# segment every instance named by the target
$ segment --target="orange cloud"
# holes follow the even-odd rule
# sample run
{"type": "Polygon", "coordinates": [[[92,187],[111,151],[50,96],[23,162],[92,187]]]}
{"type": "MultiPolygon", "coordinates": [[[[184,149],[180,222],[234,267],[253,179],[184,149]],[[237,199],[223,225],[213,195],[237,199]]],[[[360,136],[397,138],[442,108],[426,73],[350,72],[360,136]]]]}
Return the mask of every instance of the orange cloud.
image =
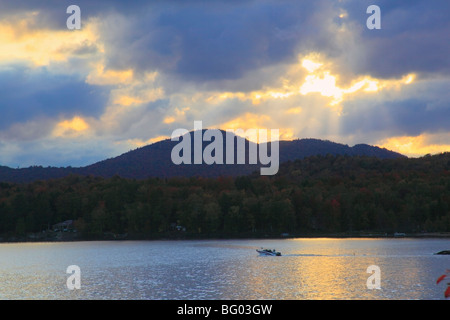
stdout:
{"type": "Polygon", "coordinates": [[[125,84],[129,84],[133,79],[133,69],[119,70],[104,70],[104,66],[102,63],[98,63],[95,67],[91,72],[86,78],[86,82],[89,84],[98,85],[110,85],[125,84]]]}
{"type": "Polygon", "coordinates": [[[53,132],[53,136],[60,137],[71,137],[76,136],[83,132],[84,132],[89,129],[89,125],[88,124],[83,118],[77,116],[69,120],[65,120],[58,123],[55,127],[53,132]]]}
{"type": "Polygon", "coordinates": [[[168,117],[166,117],[163,121],[165,124],[169,124],[174,122],[175,120],[175,118],[170,116],[168,117]]]}
{"type": "MultiPolygon", "coordinates": [[[[292,129],[288,128],[279,128],[271,124],[272,121],[270,117],[266,115],[261,115],[250,113],[246,113],[241,116],[220,125],[219,127],[223,130],[236,130],[241,129],[244,131],[251,129],[265,129],[269,131],[272,129],[279,129],[279,140],[288,139],[292,139],[294,135],[292,129]]],[[[259,142],[257,132],[252,133],[249,131],[245,138],[253,142],[259,142]]],[[[270,134],[266,139],[271,139],[270,134]]],[[[241,133],[235,132],[238,136],[241,133]]]]}
{"type": "Polygon", "coordinates": [[[450,151],[450,144],[444,143],[446,142],[441,143],[441,141],[450,141],[450,134],[427,134],[425,133],[418,136],[405,136],[391,137],[383,140],[378,143],[377,146],[398,152],[409,157],[418,157],[423,156],[427,154],[436,154],[450,151]]]}
{"type": "MultiPolygon", "coordinates": [[[[161,99],[164,97],[164,91],[162,87],[155,87],[154,82],[157,75],[156,72],[149,74],[142,78],[133,79],[133,70],[116,71],[112,71],[112,76],[105,74],[105,82],[101,81],[96,84],[101,84],[103,85],[108,84],[107,81],[117,86],[115,89],[111,90],[110,97],[113,105],[119,105],[126,106],[137,105],[161,99]]],[[[88,78],[87,81],[91,81],[88,78]]]]}
{"type": "Polygon", "coordinates": [[[408,74],[399,79],[378,79],[367,75],[359,76],[354,79],[345,87],[339,85],[340,75],[332,73],[333,64],[317,53],[311,53],[305,56],[299,56],[298,62],[290,66],[278,80],[280,86],[266,87],[259,90],[248,92],[215,92],[211,93],[205,98],[205,102],[212,104],[217,104],[230,99],[238,99],[242,101],[250,101],[255,107],[265,101],[286,99],[297,96],[317,93],[324,97],[331,98],[329,106],[338,106],[345,98],[354,94],[369,94],[377,92],[384,89],[399,89],[401,86],[410,84],[414,82],[416,78],[416,74],[408,74]]]}
{"type": "Polygon", "coordinates": [[[158,137],[147,139],[149,140],[133,139],[128,139],[126,142],[131,145],[138,148],[151,144],[164,140],[169,139],[171,138],[168,136],[156,136],[158,137]]]}
{"type": "Polygon", "coordinates": [[[74,53],[67,48],[75,48],[88,45],[99,46],[97,43],[98,38],[96,34],[94,24],[87,20],[82,29],[75,32],[67,29],[58,30],[44,29],[36,29],[31,26],[37,17],[37,12],[30,12],[25,14],[20,18],[13,21],[0,21],[0,64],[5,64],[23,61],[30,62],[35,66],[46,66],[55,61],[65,61],[74,53]]]}
{"type": "Polygon", "coordinates": [[[359,77],[353,80],[348,88],[343,88],[337,85],[339,75],[333,75],[330,70],[324,68],[323,64],[306,58],[302,60],[302,66],[309,72],[300,88],[300,94],[305,95],[311,93],[318,93],[323,96],[332,98],[331,106],[336,105],[343,101],[345,96],[362,91],[367,93],[374,92],[387,88],[393,88],[397,89],[402,85],[412,83],[416,77],[415,73],[406,75],[400,79],[377,79],[367,75],[359,77]]]}
{"type": "Polygon", "coordinates": [[[288,114],[298,114],[302,112],[302,108],[300,107],[293,107],[295,108],[290,108],[285,112],[288,114]]]}

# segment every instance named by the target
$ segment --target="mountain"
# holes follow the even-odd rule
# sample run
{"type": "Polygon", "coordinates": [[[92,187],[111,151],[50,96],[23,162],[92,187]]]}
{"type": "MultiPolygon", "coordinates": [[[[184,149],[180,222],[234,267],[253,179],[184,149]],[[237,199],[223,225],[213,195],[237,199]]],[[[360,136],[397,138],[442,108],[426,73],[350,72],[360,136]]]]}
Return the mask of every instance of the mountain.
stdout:
{"type": "Polygon", "coordinates": [[[358,144],[352,147],[346,145],[325,140],[313,139],[296,139],[298,140],[286,141],[280,141],[280,163],[297,159],[302,159],[306,157],[317,155],[325,155],[329,154],[336,155],[363,156],[375,157],[382,159],[391,159],[405,157],[404,155],[382,148],[365,144],[358,144]]]}
{"type": "MultiPolygon", "coordinates": [[[[234,165],[224,164],[184,164],[177,165],[172,162],[171,155],[173,148],[180,144],[182,140],[178,141],[164,140],[130,151],[114,158],[105,160],[83,167],[75,168],[69,167],[63,168],[34,166],[27,168],[14,169],[0,165],[0,181],[7,182],[26,182],[59,178],[72,174],[89,175],[104,177],[111,177],[115,175],[127,178],[143,179],[149,177],[158,177],[165,178],[177,176],[191,177],[196,176],[209,177],[246,175],[270,165],[261,165],[258,157],[258,164],[248,164],[249,154],[252,147],[261,147],[262,144],[258,145],[238,136],[234,136],[234,165]],[[245,164],[237,164],[238,142],[245,142],[245,164]]],[[[359,144],[352,147],[334,142],[315,139],[298,139],[290,141],[279,141],[279,162],[281,163],[316,155],[323,155],[330,154],[334,155],[369,156],[384,159],[405,157],[398,153],[374,146],[359,144]]],[[[193,163],[195,138],[194,132],[190,132],[191,149],[190,158],[193,163]]],[[[223,138],[223,162],[226,163],[226,145],[225,132],[221,131],[223,138]]],[[[211,142],[203,141],[202,151],[209,145],[216,142],[213,138],[211,142]]],[[[270,142],[266,149],[271,150],[270,142]]],[[[217,140],[218,146],[221,142],[217,140]]]]}

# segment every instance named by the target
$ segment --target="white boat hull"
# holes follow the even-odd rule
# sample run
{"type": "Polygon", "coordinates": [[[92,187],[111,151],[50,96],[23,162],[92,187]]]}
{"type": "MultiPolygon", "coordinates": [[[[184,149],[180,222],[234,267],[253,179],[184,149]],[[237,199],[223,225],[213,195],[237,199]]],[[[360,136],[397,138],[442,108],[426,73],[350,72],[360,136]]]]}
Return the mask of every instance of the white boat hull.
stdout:
{"type": "Polygon", "coordinates": [[[259,249],[255,250],[261,255],[268,256],[281,256],[281,253],[279,252],[267,250],[257,250],[259,249]]]}

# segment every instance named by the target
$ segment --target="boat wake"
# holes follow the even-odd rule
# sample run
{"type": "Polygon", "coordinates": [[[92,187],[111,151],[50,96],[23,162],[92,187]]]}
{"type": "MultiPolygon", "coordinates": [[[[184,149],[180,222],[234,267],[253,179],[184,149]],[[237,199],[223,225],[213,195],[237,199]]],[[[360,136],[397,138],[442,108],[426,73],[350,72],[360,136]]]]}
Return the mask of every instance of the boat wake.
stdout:
{"type": "Polygon", "coordinates": [[[328,255],[312,254],[285,254],[282,256],[289,257],[315,257],[318,256],[316,257],[330,256],[328,255]]]}
{"type": "Polygon", "coordinates": [[[359,256],[357,257],[366,256],[365,254],[361,255],[349,254],[283,254],[283,256],[290,257],[354,257],[359,256]]]}

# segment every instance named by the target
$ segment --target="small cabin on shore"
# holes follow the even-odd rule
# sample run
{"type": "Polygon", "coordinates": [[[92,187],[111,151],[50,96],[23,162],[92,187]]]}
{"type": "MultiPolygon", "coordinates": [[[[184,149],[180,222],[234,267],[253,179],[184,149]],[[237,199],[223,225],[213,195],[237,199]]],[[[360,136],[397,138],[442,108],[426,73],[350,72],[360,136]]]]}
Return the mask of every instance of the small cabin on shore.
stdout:
{"type": "Polygon", "coordinates": [[[52,225],[52,230],[55,232],[65,232],[73,230],[73,220],[68,220],[52,225]]]}

